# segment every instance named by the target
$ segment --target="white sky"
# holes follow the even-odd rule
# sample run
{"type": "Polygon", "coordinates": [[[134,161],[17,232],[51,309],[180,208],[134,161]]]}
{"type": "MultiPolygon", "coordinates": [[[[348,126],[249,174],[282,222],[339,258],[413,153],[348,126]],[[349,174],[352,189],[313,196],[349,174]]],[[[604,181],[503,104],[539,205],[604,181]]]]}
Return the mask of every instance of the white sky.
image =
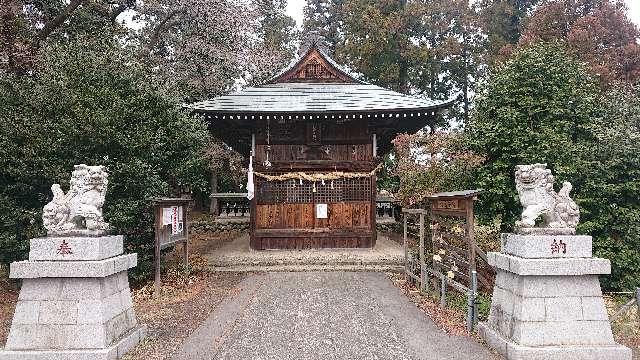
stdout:
{"type": "MultiPolygon", "coordinates": [[[[289,0],[287,7],[287,12],[297,23],[298,28],[301,28],[302,23],[303,19],[303,9],[306,3],[306,0],[289,0]]],[[[625,0],[626,3],[629,10],[628,14],[631,19],[636,25],[640,26],[640,0],[625,0]]]]}

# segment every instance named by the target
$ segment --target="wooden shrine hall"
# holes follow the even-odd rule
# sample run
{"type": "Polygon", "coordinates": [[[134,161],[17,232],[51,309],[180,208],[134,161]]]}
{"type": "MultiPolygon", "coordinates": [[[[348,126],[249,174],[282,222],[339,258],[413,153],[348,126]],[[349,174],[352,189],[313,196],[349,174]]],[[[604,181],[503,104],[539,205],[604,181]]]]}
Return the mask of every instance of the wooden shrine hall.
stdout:
{"type": "Polygon", "coordinates": [[[374,247],[376,239],[376,172],[383,157],[392,147],[391,141],[398,133],[414,133],[433,121],[440,111],[450,105],[450,101],[436,101],[409,96],[360,81],[329,57],[317,40],[308,42],[298,59],[265,84],[190,105],[194,111],[203,114],[209,123],[211,133],[248,158],[252,154],[254,196],[251,200],[250,244],[253,249],[342,248],[346,247],[361,248],[374,247]]]}

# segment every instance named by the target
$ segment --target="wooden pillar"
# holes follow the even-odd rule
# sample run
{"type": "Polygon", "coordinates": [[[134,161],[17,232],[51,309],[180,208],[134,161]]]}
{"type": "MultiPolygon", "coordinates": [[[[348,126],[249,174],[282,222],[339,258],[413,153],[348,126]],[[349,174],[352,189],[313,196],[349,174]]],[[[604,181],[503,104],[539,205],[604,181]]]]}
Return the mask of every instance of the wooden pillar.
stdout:
{"type": "Polygon", "coordinates": [[[188,274],[190,270],[189,263],[189,225],[187,220],[188,216],[189,206],[185,205],[183,208],[183,229],[185,237],[183,248],[183,264],[188,274]]]}
{"type": "Polygon", "coordinates": [[[407,219],[409,214],[404,212],[403,217],[403,245],[405,264],[404,263],[405,271],[405,278],[408,282],[410,278],[409,276],[408,278],[409,269],[409,265],[408,267],[409,262],[408,245],[408,228],[407,219]]]}
{"type": "Polygon", "coordinates": [[[371,248],[375,247],[377,237],[376,210],[377,185],[376,180],[376,176],[374,173],[371,177],[371,212],[370,217],[372,233],[370,245],[371,248]]]}
{"type": "Polygon", "coordinates": [[[476,271],[476,246],[474,232],[474,217],[473,210],[474,200],[471,198],[465,200],[466,216],[467,238],[469,250],[469,278],[472,279],[472,272],[476,271]]]}
{"type": "Polygon", "coordinates": [[[422,290],[426,289],[426,271],[425,266],[426,268],[425,244],[425,215],[422,211],[419,216],[419,236],[420,242],[419,246],[420,256],[420,286],[422,290]]]}
{"type": "Polygon", "coordinates": [[[154,266],[155,270],[154,279],[154,297],[159,297],[161,289],[160,266],[160,258],[161,254],[160,245],[161,241],[160,240],[163,235],[164,237],[162,226],[162,207],[158,206],[154,206],[155,210],[155,235],[154,258],[154,266]]]}

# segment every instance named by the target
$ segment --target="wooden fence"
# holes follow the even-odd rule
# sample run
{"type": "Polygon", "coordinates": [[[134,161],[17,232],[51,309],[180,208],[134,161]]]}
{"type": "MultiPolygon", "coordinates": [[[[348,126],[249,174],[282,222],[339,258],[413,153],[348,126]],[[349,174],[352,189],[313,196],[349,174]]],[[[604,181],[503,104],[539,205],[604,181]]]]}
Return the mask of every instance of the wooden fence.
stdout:
{"type": "Polygon", "coordinates": [[[415,281],[424,292],[433,290],[439,295],[441,307],[446,307],[446,293],[449,288],[466,295],[468,308],[467,313],[467,327],[470,332],[477,321],[477,298],[479,290],[488,293],[492,293],[495,277],[495,273],[492,267],[488,265],[486,254],[475,243],[473,236],[473,222],[468,221],[467,217],[445,216],[440,213],[425,209],[403,209],[403,245],[405,257],[405,273],[408,279],[415,281]],[[449,229],[456,229],[453,235],[449,229]]]}

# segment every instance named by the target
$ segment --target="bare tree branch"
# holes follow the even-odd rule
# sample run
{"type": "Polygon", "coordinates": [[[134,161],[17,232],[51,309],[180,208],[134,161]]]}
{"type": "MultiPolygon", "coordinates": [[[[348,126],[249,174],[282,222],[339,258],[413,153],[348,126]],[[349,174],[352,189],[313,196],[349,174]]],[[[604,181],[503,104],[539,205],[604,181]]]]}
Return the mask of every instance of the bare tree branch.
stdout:
{"type": "Polygon", "coordinates": [[[185,9],[175,9],[169,13],[157,24],[153,30],[148,43],[142,50],[142,55],[145,56],[149,54],[152,50],[158,43],[160,39],[161,33],[167,28],[166,24],[167,25],[171,19],[180,14],[185,13],[185,9]]]}
{"type": "Polygon", "coordinates": [[[83,4],[86,0],[71,0],[65,9],[60,14],[50,21],[46,23],[36,36],[36,43],[43,41],[55,30],[61,26],[73,13],[79,6],[83,4]]]}

